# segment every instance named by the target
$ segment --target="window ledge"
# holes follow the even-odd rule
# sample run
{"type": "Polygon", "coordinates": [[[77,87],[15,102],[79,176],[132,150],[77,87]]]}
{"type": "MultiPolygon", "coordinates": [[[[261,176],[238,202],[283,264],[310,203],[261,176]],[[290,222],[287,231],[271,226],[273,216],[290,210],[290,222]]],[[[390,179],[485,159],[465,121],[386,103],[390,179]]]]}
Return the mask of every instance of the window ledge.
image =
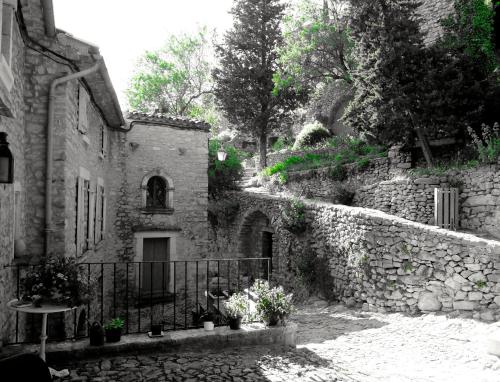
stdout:
{"type": "Polygon", "coordinates": [[[171,215],[174,213],[174,209],[172,208],[142,208],[141,211],[142,214],[156,214],[171,215]]]}

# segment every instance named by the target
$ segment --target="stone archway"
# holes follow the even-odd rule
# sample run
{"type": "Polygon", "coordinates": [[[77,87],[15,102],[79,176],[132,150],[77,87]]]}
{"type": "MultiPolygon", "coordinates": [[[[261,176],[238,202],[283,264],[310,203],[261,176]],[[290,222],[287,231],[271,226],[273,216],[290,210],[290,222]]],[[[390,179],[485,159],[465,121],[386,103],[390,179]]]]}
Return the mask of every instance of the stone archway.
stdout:
{"type": "Polygon", "coordinates": [[[238,252],[240,257],[249,258],[263,258],[270,257],[269,266],[267,261],[248,261],[242,268],[243,271],[251,274],[256,278],[268,279],[273,268],[273,258],[275,258],[275,240],[274,235],[275,231],[271,225],[271,220],[266,214],[259,210],[255,210],[246,214],[240,227],[238,238],[238,252]]]}

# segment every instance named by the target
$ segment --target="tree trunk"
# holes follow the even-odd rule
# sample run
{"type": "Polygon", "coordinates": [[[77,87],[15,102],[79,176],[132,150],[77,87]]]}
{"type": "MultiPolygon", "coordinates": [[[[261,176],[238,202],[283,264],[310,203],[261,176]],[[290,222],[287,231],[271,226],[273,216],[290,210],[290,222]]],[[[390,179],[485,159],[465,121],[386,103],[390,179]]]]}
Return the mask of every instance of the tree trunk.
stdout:
{"type": "Polygon", "coordinates": [[[416,132],[420,142],[421,148],[422,150],[427,163],[428,167],[432,167],[434,165],[434,161],[432,153],[429,142],[427,137],[421,128],[416,128],[416,132]]]}
{"type": "Polygon", "coordinates": [[[266,167],[267,167],[267,135],[265,132],[261,132],[259,139],[259,150],[260,154],[259,163],[259,171],[260,171],[266,167]]]}

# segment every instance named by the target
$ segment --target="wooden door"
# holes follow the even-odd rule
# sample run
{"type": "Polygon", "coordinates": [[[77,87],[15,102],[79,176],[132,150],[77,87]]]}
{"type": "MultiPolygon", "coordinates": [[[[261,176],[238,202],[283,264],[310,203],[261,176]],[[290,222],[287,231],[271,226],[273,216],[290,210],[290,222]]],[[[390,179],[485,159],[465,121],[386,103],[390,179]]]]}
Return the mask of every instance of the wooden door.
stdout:
{"type": "Polygon", "coordinates": [[[166,295],[168,291],[169,269],[169,265],[168,261],[170,260],[169,245],[169,238],[145,238],[143,242],[143,259],[144,263],[142,265],[142,289],[141,294],[146,298],[152,294],[155,297],[160,297],[166,295]],[[149,261],[163,262],[161,263],[146,263],[149,261]]]}
{"type": "Polygon", "coordinates": [[[269,263],[269,268],[268,265],[268,261],[266,260],[262,261],[262,270],[263,278],[266,279],[270,276],[270,273],[272,270],[273,244],[273,235],[271,232],[263,231],[262,234],[262,258],[270,258],[269,263]]]}

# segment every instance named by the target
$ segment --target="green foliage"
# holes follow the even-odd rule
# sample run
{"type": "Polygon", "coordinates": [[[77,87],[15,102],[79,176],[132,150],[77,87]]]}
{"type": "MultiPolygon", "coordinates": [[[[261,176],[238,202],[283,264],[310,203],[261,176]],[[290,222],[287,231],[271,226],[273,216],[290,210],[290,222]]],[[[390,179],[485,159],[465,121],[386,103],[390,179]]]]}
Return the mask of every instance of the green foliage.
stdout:
{"type": "Polygon", "coordinates": [[[284,204],[281,208],[281,216],[283,227],[287,230],[295,234],[299,234],[303,232],[307,229],[307,225],[305,215],[305,205],[300,200],[296,199],[292,199],[284,203],[284,204]]]}
{"type": "Polygon", "coordinates": [[[212,69],[210,58],[210,46],[208,32],[204,27],[196,35],[181,34],[170,37],[164,47],[158,50],[146,52],[139,60],[126,92],[130,109],[143,112],[156,112],[202,119],[210,123],[215,123],[218,119],[211,93],[212,82],[210,74],[212,69]]]}
{"type": "Polygon", "coordinates": [[[347,172],[344,166],[340,164],[337,164],[329,168],[329,172],[328,173],[330,178],[337,181],[344,181],[347,177],[347,172]]]}
{"type": "Polygon", "coordinates": [[[217,198],[225,191],[238,189],[237,182],[243,177],[243,167],[241,163],[241,155],[237,149],[228,145],[222,145],[219,141],[214,139],[209,141],[208,189],[210,197],[217,198]],[[217,152],[223,147],[227,154],[226,161],[219,161],[217,158],[217,152]]]}
{"type": "MultiPolygon", "coordinates": [[[[349,127],[365,134],[368,138],[386,144],[401,143],[412,145],[417,134],[422,141],[431,136],[447,136],[462,135],[467,124],[483,119],[487,97],[491,92],[491,84],[486,78],[480,66],[474,59],[458,51],[450,51],[446,44],[440,44],[426,48],[423,44],[423,40],[415,14],[415,3],[402,0],[386,1],[350,0],[353,5],[350,26],[353,38],[356,42],[355,55],[357,59],[357,68],[353,73],[355,96],[344,115],[344,121],[349,127]]],[[[430,152],[422,145],[429,163],[431,163],[430,152]]]]}
{"type": "Polygon", "coordinates": [[[409,273],[413,271],[413,266],[411,262],[404,262],[403,265],[403,269],[405,273],[409,273]]]}
{"type": "Polygon", "coordinates": [[[295,5],[284,19],[283,33],[284,45],[278,50],[279,62],[283,65],[274,78],[275,87],[274,91],[277,92],[290,86],[294,85],[305,91],[312,89],[319,83],[340,79],[350,83],[350,76],[349,71],[352,66],[351,55],[352,43],[349,38],[345,19],[342,15],[342,1],[330,0],[321,6],[314,0],[302,0],[295,5]]]}
{"type": "Polygon", "coordinates": [[[114,318],[104,326],[104,329],[109,330],[118,329],[122,329],[124,326],[124,320],[120,318],[114,318]]]}
{"type": "Polygon", "coordinates": [[[468,131],[477,150],[478,155],[480,163],[496,163],[500,155],[500,127],[498,123],[495,123],[492,129],[489,125],[482,124],[481,129],[480,135],[477,135],[475,131],[470,127],[468,127],[468,131]]]}
{"type": "Polygon", "coordinates": [[[486,287],[487,284],[485,280],[478,280],[475,282],[475,286],[479,289],[483,289],[482,288],[486,287]]]}
{"type": "Polygon", "coordinates": [[[217,46],[216,50],[219,61],[219,65],[213,72],[217,102],[224,113],[229,122],[234,124],[237,129],[251,134],[259,140],[260,152],[260,168],[265,167],[267,150],[267,136],[270,130],[279,126],[280,121],[289,116],[290,112],[295,109],[304,96],[297,93],[293,87],[288,87],[277,92],[273,92],[274,86],[273,78],[278,71],[279,63],[277,59],[276,51],[282,44],[281,28],[280,24],[284,13],[284,4],[279,0],[236,0],[232,9],[234,23],[233,28],[225,34],[223,44],[217,46]]]}
{"type": "Polygon", "coordinates": [[[493,29],[494,11],[490,1],[480,0],[454,0],[453,4],[455,12],[452,13],[442,22],[446,32],[442,42],[445,47],[452,52],[459,53],[463,52],[473,60],[482,66],[485,72],[490,72],[496,67],[497,63],[495,55],[493,40],[493,29]]]}
{"type": "Polygon", "coordinates": [[[281,137],[280,136],[272,146],[272,151],[276,152],[279,151],[286,149],[290,147],[288,143],[287,144],[287,140],[281,137]]]}
{"type": "Polygon", "coordinates": [[[224,305],[226,312],[227,316],[231,318],[235,318],[244,317],[248,310],[248,298],[246,294],[239,292],[241,293],[236,293],[230,296],[228,300],[224,301],[224,305]]]}
{"type": "Polygon", "coordinates": [[[357,60],[357,66],[353,74],[353,83],[355,90],[354,98],[344,114],[344,122],[355,131],[363,132],[373,139],[388,144],[408,140],[412,135],[412,126],[410,117],[417,92],[417,79],[421,74],[423,44],[418,22],[412,18],[416,6],[402,0],[388,2],[381,0],[351,0],[352,9],[349,27],[355,42],[354,54],[357,60]]]}
{"type": "Polygon", "coordinates": [[[271,325],[281,322],[283,324],[288,316],[294,311],[294,307],[292,303],[292,294],[286,294],[281,286],[271,288],[268,282],[263,280],[256,280],[251,289],[257,294],[257,299],[256,306],[258,315],[265,321],[266,321],[271,325]]]}
{"type": "Polygon", "coordinates": [[[92,278],[88,278],[80,268],[75,259],[61,256],[52,256],[47,258],[43,258],[39,264],[31,269],[21,281],[23,292],[22,300],[32,301],[34,305],[39,305],[45,302],[49,302],[71,306],[78,306],[89,302],[94,294],[93,288],[96,281],[92,278]]]}
{"type": "Polygon", "coordinates": [[[312,123],[306,124],[296,138],[293,148],[295,150],[299,150],[305,147],[313,146],[325,140],[331,136],[330,132],[325,128],[318,122],[314,122],[312,123]]]}
{"type": "Polygon", "coordinates": [[[370,162],[370,158],[365,157],[358,159],[356,162],[357,165],[360,170],[366,169],[369,166],[370,162]]]}
{"type": "Polygon", "coordinates": [[[280,162],[263,170],[263,174],[267,176],[271,176],[275,174],[286,174],[291,171],[296,171],[312,169],[323,167],[330,167],[329,174],[332,179],[342,181],[347,177],[347,172],[344,165],[358,161],[361,163],[361,168],[364,168],[364,162],[368,161],[372,158],[383,156],[387,154],[383,147],[369,145],[358,139],[333,137],[324,141],[322,147],[326,148],[335,149],[324,153],[314,153],[306,152],[301,156],[293,155],[280,162]]]}

